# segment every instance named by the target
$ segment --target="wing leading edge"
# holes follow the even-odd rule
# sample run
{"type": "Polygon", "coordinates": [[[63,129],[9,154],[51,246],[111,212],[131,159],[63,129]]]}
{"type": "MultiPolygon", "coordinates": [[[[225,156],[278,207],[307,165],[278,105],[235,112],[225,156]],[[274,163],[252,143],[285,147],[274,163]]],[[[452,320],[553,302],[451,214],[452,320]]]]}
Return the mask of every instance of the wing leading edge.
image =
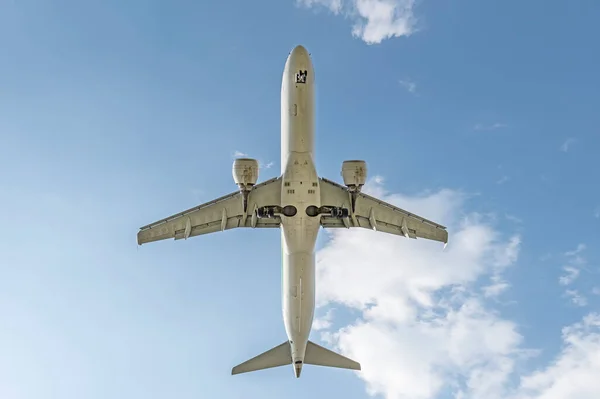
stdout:
{"type": "Polygon", "coordinates": [[[362,193],[351,193],[346,187],[324,178],[320,178],[321,192],[321,205],[340,207],[348,209],[348,217],[334,217],[326,215],[321,215],[321,225],[325,228],[360,227],[402,236],[415,239],[422,238],[442,242],[447,245],[448,239],[448,234],[446,227],[409,212],[373,197],[362,193]]]}
{"type": "Polygon", "coordinates": [[[244,196],[240,191],[232,193],[142,227],[136,236],[139,245],[151,242],[168,239],[185,239],[196,236],[241,227],[257,227],[262,228],[279,227],[281,219],[277,216],[270,218],[256,218],[256,209],[265,206],[279,206],[281,199],[281,178],[274,178],[253,187],[248,194],[246,210],[244,212],[244,196]]]}

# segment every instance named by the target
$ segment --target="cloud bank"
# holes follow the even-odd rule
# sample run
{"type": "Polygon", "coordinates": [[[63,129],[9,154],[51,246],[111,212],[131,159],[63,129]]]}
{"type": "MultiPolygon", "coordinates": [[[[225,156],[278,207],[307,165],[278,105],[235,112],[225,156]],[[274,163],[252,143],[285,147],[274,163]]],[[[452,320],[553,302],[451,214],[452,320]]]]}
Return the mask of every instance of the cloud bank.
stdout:
{"type": "Polygon", "coordinates": [[[317,254],[317,302],[319,307],[327,310],[325,316],[316,320],[322,339],[346,355],[360,361],[364,369],[356,375],[365,381],[367,393],[391,399],[429,399],[452,393],[455,398],[544,399],[564,398],[587,399],[600,392],[600,385],[589,376],[600,373],[600,316],[591,314],[584,321],[563,330],[564,348],[551,365],[528,375],[517,376],[518,365],[538,352],[523,346],[523,338],[516,323],[504,318],[491,307],[489,299],[500,296],[510,288],[509,282],[504,279],[503,272],[517,262],[522,239],[516,234],[503,234],[494,227],[493,221],[479,214],[466,212],[467,195],[446,189],[420,196],[410,196],[385,193],[381,178],[371,179],[365,190],[387,201],[449,226],[450,244],[444,252],[438,243],[421,240],[411,240],[366,230],[329,230],[330,240],[317,254]],[[580,386],[568,385],[558,387],[552,380],[561,381],[561,372],[581,382],[580,386]],[[337,308],[347,309],[346,316],[338,317],[337,308]]]}

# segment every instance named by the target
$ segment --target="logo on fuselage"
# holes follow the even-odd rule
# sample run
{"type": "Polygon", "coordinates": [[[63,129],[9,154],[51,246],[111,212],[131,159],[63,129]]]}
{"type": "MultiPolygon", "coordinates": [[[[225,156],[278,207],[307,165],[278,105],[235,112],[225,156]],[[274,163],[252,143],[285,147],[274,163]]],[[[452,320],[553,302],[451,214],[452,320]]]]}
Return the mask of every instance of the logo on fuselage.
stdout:
{"type": "Polygon", "coordinates": [[[304,84],[306,83],[307,75],[307,70],[300,70],[296,73],[296,77],[295,79],[296,83],[300,83],[304,84]]]}

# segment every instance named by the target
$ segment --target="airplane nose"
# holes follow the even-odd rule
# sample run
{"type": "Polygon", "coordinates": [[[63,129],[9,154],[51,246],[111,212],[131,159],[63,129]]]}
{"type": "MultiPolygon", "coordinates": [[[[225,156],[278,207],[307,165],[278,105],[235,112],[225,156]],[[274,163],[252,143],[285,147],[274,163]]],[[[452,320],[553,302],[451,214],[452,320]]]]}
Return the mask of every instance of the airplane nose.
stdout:
{"type": "Polygon", "coordinates": [[[305,47],[301,45],[296,45],[290,53],[287,60],[292,70],[301,69],[308,70],[312,70],[312,63],[309,52],[305,47]]]}
{"type": "Polygon", "coordinates": [[[307,65],[311,64],[310,55],[308,51],[305,47],[301,45],[296,45],[298,46],[294,47],[290,53],[289,58],[294,64],[303,65],[307,65]]]}
{"type": "Polygon", "coordinates": [[[309,54],[307,50],[304,46],[300,45],[297,45],[292,51],[290,54],[293,56],[298,57],[309,57],[309,54]]]}

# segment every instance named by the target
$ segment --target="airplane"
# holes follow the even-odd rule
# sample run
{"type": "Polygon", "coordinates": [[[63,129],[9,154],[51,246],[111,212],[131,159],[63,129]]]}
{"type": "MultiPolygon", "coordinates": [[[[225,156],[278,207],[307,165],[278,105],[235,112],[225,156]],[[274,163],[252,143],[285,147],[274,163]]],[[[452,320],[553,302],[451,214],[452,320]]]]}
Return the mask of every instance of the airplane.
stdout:
{"type": "Polygon", "coordinates": [[[306,48],[298,44],[289,54],[284,67],[281,90],[281,176],[257,184],[259,169],[257,160],[249,158],[234,159],[232,170],[233,180],[240,190],[140,228],[137,237],[138,245],[165,239],[183,239],[236,228],[280,228],[282,252],[282,309],[287,341],[232,368],[232,375],[292,364],[295,376],[299,378],[304,364],[361,370],[360,363],[325,348],[309,340],[315,309],[315,244],[321,227],[326,229],[347,228],[364,228],[414,239],[423,238],[448,244],[448,234],[445,227],[361,192],[367,177],[366,161],[360,160],[347,160],[342,163],[341,174],[344,186],[318,175],[314,161],[315,147],[314,98],[315,76],[311,57],[306,48]]]}

